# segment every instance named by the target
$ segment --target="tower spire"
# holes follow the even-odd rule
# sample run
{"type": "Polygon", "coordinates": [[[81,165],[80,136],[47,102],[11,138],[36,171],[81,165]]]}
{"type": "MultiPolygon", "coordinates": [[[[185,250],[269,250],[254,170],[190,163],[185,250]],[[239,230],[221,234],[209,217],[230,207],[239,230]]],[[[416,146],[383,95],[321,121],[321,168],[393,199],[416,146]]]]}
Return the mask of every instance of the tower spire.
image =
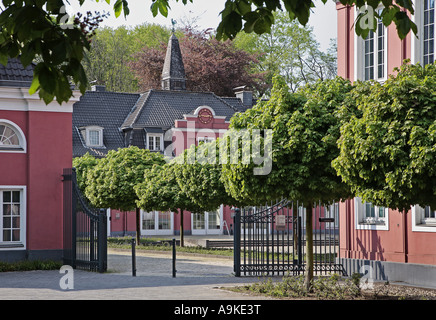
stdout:
{"type": "MultiPolygon", "coordinates": [[[[162,74],[162,82],[161,80],[163,90],[186,90],[186,79],[184,66],[181,52],[178,39],[173,32],[169,40],[165,59],[162,74]]],[[[172,20],[174,30],[175,21],[172,20]]]]}

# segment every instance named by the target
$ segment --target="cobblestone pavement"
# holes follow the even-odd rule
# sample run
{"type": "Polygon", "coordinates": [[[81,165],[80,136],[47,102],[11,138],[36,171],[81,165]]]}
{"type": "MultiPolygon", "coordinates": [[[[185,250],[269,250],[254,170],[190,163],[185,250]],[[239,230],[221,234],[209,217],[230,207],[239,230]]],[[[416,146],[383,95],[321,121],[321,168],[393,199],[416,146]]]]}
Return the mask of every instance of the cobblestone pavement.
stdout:
{"type": "Polygon", "coordinates": [[[236,278],[233,274],[233,260],[229,258],[220,258],[208,256],[177,254],[176,277],[172,278],[172,258],[171,253],[136,252],[136,277],[132,276],[132,260],[130,251],[110,250],[108,254],[108,272],[103,274],[79,270],[75,270],[71,273],[73,281],[65,280],[69,273],[55,270],[51,271],[10,272],[0,273],[0,300],[27,300],[31,299],[58,300],[102,300],[113,299],[122,300],[126,299],[179,300],[250,300],[269,299],[260,297],[253,297],[224,290],[217,288],[258,281],[258,278],[236,278]],[[62,289],[61,284],[70,286],[70,289],[62,289]]]}

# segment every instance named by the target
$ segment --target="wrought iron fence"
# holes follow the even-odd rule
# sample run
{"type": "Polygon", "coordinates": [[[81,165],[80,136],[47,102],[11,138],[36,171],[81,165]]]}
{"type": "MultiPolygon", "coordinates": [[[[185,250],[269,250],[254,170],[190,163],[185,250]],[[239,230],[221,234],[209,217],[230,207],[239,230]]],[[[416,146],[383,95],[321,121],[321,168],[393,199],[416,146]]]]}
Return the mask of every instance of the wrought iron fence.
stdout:
{"type": "MultiPolygon", "coordinates": [[[[285,199],[273,204],[273,203],[260,207],[247,207],[240,209],[235,209],[234,220],[234,271],[236,276],[247,275],[252,276],[290,274],[297,275],[305,272],[306,240],[305,220],[306,216],[305,209],[299,204],[285,199]]],[[[314,265],[314,273],[319,274],[335,272],[344,272],[343,267],[335,262],[339,252],[339,237],[338,204],[327,206],[316,205],[312,213],[315,217],[313,227],[314,265]]]]}
{"type": "Polygon", "coordinates": [[[107,270],[107,223],[106,211],[102,209],[93,208],[82,195],[78,186],[76,178],[76,173],[74,168],[66,168],[63,173],[64,213],[64,239],[63,258],[64,264],[70,265],[74,268],[84,269],[93,271],[104,272],[107,270]]]}

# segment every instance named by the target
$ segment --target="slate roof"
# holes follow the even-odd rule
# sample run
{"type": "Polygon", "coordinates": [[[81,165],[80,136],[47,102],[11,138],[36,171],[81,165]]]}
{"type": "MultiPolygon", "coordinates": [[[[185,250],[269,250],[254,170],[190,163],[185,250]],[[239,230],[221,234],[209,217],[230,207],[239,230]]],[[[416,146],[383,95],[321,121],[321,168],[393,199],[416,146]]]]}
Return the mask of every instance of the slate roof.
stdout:
{"type": "Polygon", "coordinates": [[[73,107],[73,157],[81,156],[88,152],[92,155],[98,157],[106,155],[109,150],[114,149],[114,150],[125,146],[124,137],[120,131],[120,127],[128,115],[139,98],[141,94],[127,93],[123,93],[100,91],[87,91],[73,107]],[[80,128],[95,125],[103,127],[103,148],[93,148],[87,147],[80,132],[80,128]]]}
{"type": "Polygon", "coordinates": [[[152,90],[142,95],[121,128],[154,127],[170,127],[174,126],[174,120],[179,119],[184,119],[184,115],[194,112],[200,106],[208,106],[212,108],[217,116],[225,116],[228,121],[238,109],[229,104],[223,99],[210,92],[171,91],[163,90],[152,90]]]}
{"type": "Polygon", "coordinates": [[[165,61],[162,73],[162,82],[163,90],[152,90],[139,94],[118,93],[102,91],[89,91],[73,106],[73,157],[80,156],[88,152],[92,155],[99,157],[104,156],[110,150],[135,145],[142,148],[146,147],[146,132],[162,133],[174,126],[176,120],[182,120],[186,114],[191,114],[200,106],[207,106],[213,109],[216,116],[224,116],[227,121],[237,112],[246,110],[239,98],[221,98],[210,92],[193,92],[185,90],[185,74],[182,56],[177,38],[173,34],[169,39],[165,61]],[[87,147],[80,130],[84,127],[94,125],[103,127],[103,141],[104,147],[98,148],[91,148],[87,147]]]}
{"type": "Polygon", "coordinates": [[[30,87],[33,77],[33,72],[35,65],[32,63],[24,68],[19,59],[17,58],[9,58],[8,62],[6,66],[0,64],[0,86],[17,87],[30,87]]]}
{"type": "Polygon", "coordinates": [[[183,60],[178,40],[176,36],[172,34],[169,40],[168,44],[162,72],[162,79],[170,78],[185,79],[185,72],[183,60]]]}
{"type": "Polygon", "coordinates": [[[171,91],[167,90],[151,90],[144,93],[120,93],[104,91],[87,91],[73,107],[73,157],[81,156],[88,152],[93,156],[100,157],[106,155],[109,150],[125,147],[131,144],[141,147],[145,147],[145,132],[163,132],[174,126],[174,120],[183,119],[185,114],[191,114],[200,106],[208,106],[215,110],[216,116],[225,116],[227,121],[237,112],[241,111],[242,105],[238,98],[231,99],[221,98],[210,92],[171,91]],[[103,127],[103,148],[88,148],[79,130],[84,127],[94,125],[103,127]],[[235,103],[232,106],[229,102],[235,103]]]}

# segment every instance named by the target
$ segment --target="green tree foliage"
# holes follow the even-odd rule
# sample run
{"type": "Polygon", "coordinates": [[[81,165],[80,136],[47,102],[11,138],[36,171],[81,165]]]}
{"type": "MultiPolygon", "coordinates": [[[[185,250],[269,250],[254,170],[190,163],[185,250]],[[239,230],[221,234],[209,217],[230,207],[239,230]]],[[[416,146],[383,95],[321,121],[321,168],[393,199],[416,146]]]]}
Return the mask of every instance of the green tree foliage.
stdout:
{"type": "MultiPolygon", "coordinates": [[[[41,58],[35,69],[33,82],[29,91],[31,93],[39,92],[39,96],[47,103],[56,99],[58,103],[66,102],[72,96],[71,79],[84,94],[88,84],[88,79],[84,70],[82,63],[86,51],[90,49],[90,36],[101,19],[97,13],[96,19],[86,16],[76,19],[71,25],[66,24],[65,0],[21,0],[17,1],[3,0],[3,9],[0,15],[0,62],[5,65],[9,57],[20,57],[22,63],[26,66],[37,57],[41,58]]],[[[325,4],[328,0],[227,0],[221,14],[221,21],[217,29],[218,39],[233,38],[242,30],[259,34],[270,32],[274,19],[273,11],[283,10],[287,12],[291,20],[297,19],[302,25],[306,25],[309,19],[311,7],[321,3],[325,4]]],[[[395,1],[391,0],[340,0],[341,4],[350,5],[355,4],[359,7],[366,4],[376,7],[381,3],[385,8],[381,13],[380,17],[385,25],[395,24],[399,35],[402,40],[412,29],[416,34],[416,26],[408,15],[414,13],[412,0],[395,1]]],[[[169,0],[151,0],[151,10],[154,16],[158,14],[167,15],[170,8],[169,0]]],[[[129,14],[128,0],[117,0],[113,2],[114,13],[117,18],[123,12],[125,17],[129,14]]],[[[356,28],[356,33],[364,35],[369,31],[356,28]]],[[[358,16],[356,20],[356,26],[362,17],[358,16]]],[[[186,4],[189,0],[176,0],[186,4]]],[[[80,5],[87,0],[79,0],[80,5]]]]}
{"type": "Polygon", "coordinates": [[[167,211],[169,210],[177,213],[180,209],[180,236],[181,238],[180,245],[184,246],[184,211],[199,212],[203,211],[200,207],[193,202],[190,197],[185,194],[181,189],[177,181],[176,174],[178,168],[172,163],[167,163],[163,165],[155,165],[149,170],[145,172],[144,180],[136,185],[134,189],[135,189],[138,199],[136,203],[138,207],[146,211],[167,211]]]}
{"type": "MultiPolygon", "coordinates": [[[[299,1],[289,0],[227,0],[224,9],[221,13],[222,18],[217,30],[219,37],[227,38],[234,38],[236,34],[242,30],[248,33],[254,32],[258,34],[268,33],[275,22],[273,12],[280,10],[286,12],[291,20],[297,19],[301,25],[306,25],[309,20],[311,8],[319,4],[324,4],[329,0],[303,0],[299,1]]],[[[403,39],[412,28],[416,34],[416,26],[407,15],[407,12],[414,13],[413,4],[411,0],[400,1],[386,0],[338,0],[345,5],[357,5],[359,8],[366,4],[376,8],[382,3],[385,8],[381,14],[384,23],[387,25],[394,22],[397,28],[398,34],[403,39]]],[[[356,25],[365,17],[359,16],[356,20],[356,25]]],[[[358,28],[356,30],[358,35],[366,31],[358,28]]],[[[168,0],[157,0],[154,2],[168,3],[168,0]]]]}
{"type": "Polygon", "coordinates": [[[341,121],[338,110],[352,89],[351,83],[339,77],[331,80],[319,81],[292,94],[282,78],[275,77],[270,101],[256,105],[253,109],[232,118],[230,127],[236,129],[272,129],[273,133],[272,154],[272,171],[267,175],[253,175],[253,163],[247,164],[240,162],[236,164],[231,163],[223,165],[223,178],[227,191],[234,197],[239,200],[245,199],[257,203],[284,197],[298,201],[306,207],[307,269],[306,285],[309,286],[313,277],[313,257],[312,214],[313,204],[319,201],[325,204],[336,200],[347,199],[350,195],[350,191],[347,185],[343,183],[331,165],[332,160],[338,156],[339,152],[336,142],[340,134],[341,121]]]}
{"type": "Polygon", "coordinates": [[[239,33],[234,40],[235,46],[248,52],[253,53],[261,53],[258,58],[259,62],[253,65],[254,72],[265,74],[266,87],[272,88],[272,79],[275,74],[280,74],[285,80],[292,92],[307,84],[313,83],[317,80],[330,79],[336,77],[336,44],[332,42],[331,46],[327,52],[322,52],[319,48],[319,44],[315,39],[312,28],[302,26],[296,21],[290,21],[285,12],[278,12],[274,14],[275,21],[270,32],[259,35],[255,33],[239,33]]]}
{"type": "Polygon", "coordinates": [[[140,219],[139,210],[137,206],[138,197],[135,191],[134,187],[144,180],[145,171],[150,169],[156,164],[162,166],[165,162],[164,156],[159,153],[153,153],[146,149],[140,149],[134,146],[126,148],[121,148],[116,151],[114,150],[109,151],[106,157],[99,160],[92,170],[89,170],[87,175],[88,183],[85,189],[85,195],[93,205],[97,207],[119,209],[123,211],[131,211],[136,209],[137,233],[137,244],[140,240],[140,219]]]}
{"type": "Polygon", "coordinates": [[[436,148],[436,65],[421,66],[405,64],[383,84],[376,82],[358,84],[354,96],[359,113],[351,117],[349,122],[343,124],[339,142],[340,154],[333,163],[334,167],[351,189],[364,200],[393,209],[408,210],[414,204],[436,207],[436,148]]]}
{"type": "Polygon", "coordinates": [[[84,62],[84,68],[87,76],[91,84],[101,85],[105,85],[108,91],[123,92],[136,92],[139,88],[135,75],[129,67],[129,65],[132,61],[133,55],[146,45],[151,48],[159,48],[168,41],[170,30],[159,25],[145,24],[131,28],[122,26],[115,29],[107,27],[98,30],[92,40],[90,49],[87,53],[84,62]]]}
{"type": "Polygon", "coordinates": [[[175,172],[178,184],[183,192],[203,211],[213,211],[219,208],[220,204],[228,205],[232,205],[236,204],[235,199],[229,196],[225,189],[223,182],[221,180],[221,165],[219,157],[219,140],[207,143],[202,143],[198,146],[192,146],[186,150],[174,160],[175,172]]]}
{"type": "Polygon", "coordinates": [[[79,157],[73,158],[73,166],[76,170],[76,176],[78,185],[80,190],[84,193],[89,181],[87,177],[88,171],[93,169],[95,167],[99,160],[88,153],[87,153],[81,157],[79,157]]]}
{"type": "Polygon", "coordinates": [[[251,109],[232,118],[230,126],[233,129],[271,129],[273,133],[272,150],[272,160],[273,164],[271,173],[267,175],[253,175],[254,163],[246,164],[240,162],[236,164],[223,164],[223,179],[227,191],[238,200],[246,199],[258,203],[262,203],[282,197],[287,197],[305,202],[321,201],[325,203],[343,198],[348,195],[348,190],[329,163],[340,154],[336,142],[340,135],[341,118],[340,107],[347,100],[353,85],[348,81],[338,77],[331,80],[319,81],[312,85],[307,86],[295,93],[290,93],[282,77],[275,77],[270,101],[261,102],[251,109]]]}
{"type": "MultiPolygon", "coordinates": [[[[258,73],[250,72],[251,67],[257,63],[256,54],[251,54],[241,49],[237,49],[231,41],[219,41],[212,35],[210,30],[199,31],[189,27],[180,30],[179,39],[180,48],[183,56],[184,67],[187,80],[187,89],[191,91],[206,91],[213,92],[219,96],[234,96],[233,89],[243,84],[254,88],[258,87],[259,80],[263,76],[258,73]]],[[[135,53],[133,58],[129,65],[132,72],[137,76],[140,90],[161,89],[161,80],[168,39],[166,39],[165,44],[160,46],[155,47],[148,44],[135,53]]],[[[258,89],[262,92],[262,87],[258,89]]]]}

